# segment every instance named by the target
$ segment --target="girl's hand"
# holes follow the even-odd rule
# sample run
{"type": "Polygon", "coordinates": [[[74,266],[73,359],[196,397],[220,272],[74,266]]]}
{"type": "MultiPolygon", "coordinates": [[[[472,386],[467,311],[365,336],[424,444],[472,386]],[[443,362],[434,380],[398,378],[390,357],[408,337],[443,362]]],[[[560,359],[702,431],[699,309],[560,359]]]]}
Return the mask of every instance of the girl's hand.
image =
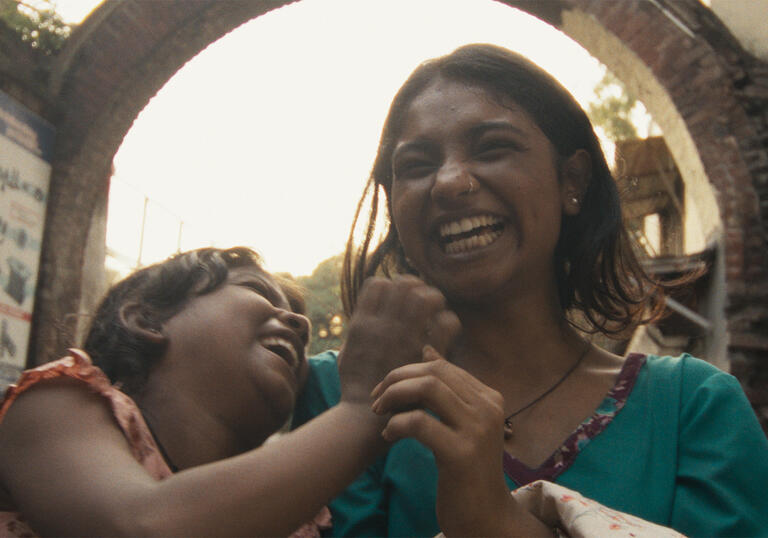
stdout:
{"type": "Polygon", "coordinates": [[[439,291],[413,276],[398,276],[391,280],[377,277],[369,278],[363,286],[359,300],[349,325],[350,329],[339,358],[339,368],[342,390],[342,401],[369,404],[371,390],[392,370],[406,364],[421,362],[423,349],[428,343],[444,354],[458,333],[461,325],[455,314],[447,309],[445,299],[439,291]]]}
{"type": "Polygon", "coordinates": [[[502,467],[504,406],[503,397],[462,369],[448,362],[433,348],[425,347],[423,362],[404,366],[391,372],[372,392],[374,411],[379,414],[394,413],[381,435],[390,442],[409,437],[418,440],[434,452],[439,475],[436,512],[441,529],[446,536],[552,536],[551,531],[538,520],[515,503],[505,482],[502,467]]]}

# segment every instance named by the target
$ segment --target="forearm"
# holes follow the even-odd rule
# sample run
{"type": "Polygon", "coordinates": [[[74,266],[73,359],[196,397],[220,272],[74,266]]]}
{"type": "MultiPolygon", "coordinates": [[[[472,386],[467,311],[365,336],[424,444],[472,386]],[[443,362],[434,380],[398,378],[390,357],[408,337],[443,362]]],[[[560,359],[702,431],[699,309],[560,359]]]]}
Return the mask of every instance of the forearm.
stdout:
{"type": "Polygon", "coordinates": [[[149,514],[147,519],[139,523],[142,533],[174,535],[189,533],[191,528],[200,535],[286,535],[311,519],[319,509],[339,493],[385,450],[386,446],[381,437],[382,419],[370,412],[367,405],[342,402],[296,430],[260,448],[234,458],[185,471],[159,484],[153,501],[147,499],[141,512],[149,514]]]}
{"type": "Polygon", "coordinates": [[[131,453],[123,433],[115,426],[113,417],[97,396],[67,384],[55,384],[20,399],[3,422],[0,440],[0,480],[34,530],[42,535],[159,536],[223,536],[286,535],[313,518],[316,513],[383,452],[385,446],[381,437],[382,419],[370,412],[369,405],[342,403],[276,441],[236,457],[192,468],[159,481],[152,478],[131,453]]]}
{"type": "Polygon", "coordinates": [[[478,465],[464,473],[448,468],[442,468],[438,465],[439,472],[437,504],[436,509],[442,532],[447,538],[479,536],[518,537],[533,538],[538,537],[551,538],[553,530],[513,498],[500,472],[484,473],[478,465]],[[468,499],[473,499],[472,509],[461,509],[468,499]]]}

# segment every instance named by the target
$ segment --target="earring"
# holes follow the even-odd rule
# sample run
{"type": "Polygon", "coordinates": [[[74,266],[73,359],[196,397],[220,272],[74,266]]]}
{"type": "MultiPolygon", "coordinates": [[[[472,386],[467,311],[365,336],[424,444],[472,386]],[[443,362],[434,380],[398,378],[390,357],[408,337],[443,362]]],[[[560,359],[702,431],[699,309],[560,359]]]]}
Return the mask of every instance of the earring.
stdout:
{"type": "Polygon", "coordinates": [[[575,196],[571,198],[571,200],[574,204],[578,205],[579,203],[579,199],[575,196]]]}

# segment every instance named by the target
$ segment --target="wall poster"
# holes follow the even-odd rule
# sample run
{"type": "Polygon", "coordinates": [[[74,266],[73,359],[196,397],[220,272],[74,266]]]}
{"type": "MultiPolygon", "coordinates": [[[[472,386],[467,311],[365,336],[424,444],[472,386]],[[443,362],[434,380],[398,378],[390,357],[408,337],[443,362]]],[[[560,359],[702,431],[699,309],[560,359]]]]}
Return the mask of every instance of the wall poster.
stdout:
{"type": "Polygon", "coordinates": [[[12,99],[6,94],[0,91],[0,394],[16,379],[26,363],[42,240],[48,193],[54,137],[54,130],[51,125],[12,99]]]}

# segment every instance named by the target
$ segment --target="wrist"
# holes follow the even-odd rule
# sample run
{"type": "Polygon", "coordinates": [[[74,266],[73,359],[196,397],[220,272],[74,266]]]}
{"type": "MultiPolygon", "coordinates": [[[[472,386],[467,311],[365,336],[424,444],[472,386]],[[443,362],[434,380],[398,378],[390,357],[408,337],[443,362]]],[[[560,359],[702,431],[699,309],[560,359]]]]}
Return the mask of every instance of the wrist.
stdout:
{"type": "MultiPolygon", "coordinates": [[[[531,513],[512,496],[505,483],[498,488],[489,489],[488,483],[480,484],[473,498],[476,502],[474,510],[457,510],[457,502],[444,503],[450,496],[448,491],[438,491],[438,519],[445,537],[450,538],[464,536],[497,536],[502,537],[551,538],[554,531],[531,513]]],[[[452,483],[450,494],[459,488],[452,483]]]]}
{"type": "Polygon", "coordinates": [[[361,441],[369,445],[371,450],[375,450],[377,455],[387,449],[389,445],[380,434],[388,422],[389,416],[382,416],[373,412],[369,402],[343,400],[335,407],[344,423],[346,428],[352,427],[360,437],[361,441]]]}
{"type": "Polygon", "coordinates": [[[507,517],[503,518],[507,531],[506,536],[536,537],[551,538],[554,534],[554,530],[535,516],[523,506],[515,500],[510,493],[506,511],[507,517]]]}

